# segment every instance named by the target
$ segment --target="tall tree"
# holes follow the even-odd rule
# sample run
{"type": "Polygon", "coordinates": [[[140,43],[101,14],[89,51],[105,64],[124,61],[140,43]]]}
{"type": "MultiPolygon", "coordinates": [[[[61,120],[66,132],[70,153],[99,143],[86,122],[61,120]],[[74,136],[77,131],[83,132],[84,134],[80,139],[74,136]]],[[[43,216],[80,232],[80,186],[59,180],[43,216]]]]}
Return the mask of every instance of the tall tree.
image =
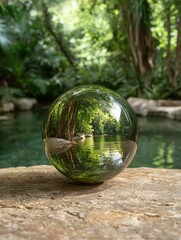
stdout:
{"type": "Polygon", "coordinates": [[[52,36],[57,44],[60,50],[64,55],[69,63],[73,68],[74,70],[78,70],[77,69],[75,65],[72,57],[70,53],[65,44],[62,33],[57,33],[53,28],[53,26],[51,22],[51,16],[48,10],[48,8],[46,4],[45,3],[41,6],[43,6],[44,22],[45,26],[48,31],[52,36]]]}
{"type": "Polygon", "coordinates": [[[180,72],[181,64],[181,5],[180,3],[180,8],[178,8],[178,13],[176,25],[177,25],[177,43],[175,51],[175,59],[174,72],[173,83],[173,87],[177,87],[177,82],[179,75],[181,71],[180,72]]]}
{"type": "Polygon", "coordinates": [[[143,78],[144,82],[145,87],[147,84],[147,75],[149,71],[153,70],[154,66],[154,39],[151,32],[150,27],[151,29],[151,10],[149,4],[147,0],[135,1],[129,0],[131,1],[123,0],[123,5],[122,9],[124,20],[127,24],[127,35],[129,43],[132,53],[136,70],[138,75],[139,81],[140,90],[142,90],[142,83],[141,81],[143,78]]]}

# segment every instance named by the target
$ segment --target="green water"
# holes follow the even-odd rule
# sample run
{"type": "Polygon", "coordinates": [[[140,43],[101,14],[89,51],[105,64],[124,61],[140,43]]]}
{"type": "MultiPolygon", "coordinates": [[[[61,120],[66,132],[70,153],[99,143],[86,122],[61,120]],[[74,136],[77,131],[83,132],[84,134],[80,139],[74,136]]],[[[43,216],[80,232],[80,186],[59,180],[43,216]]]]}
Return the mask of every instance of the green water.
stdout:
{"type": "MultiPolygon", "coordinates": [[[[46,164],[50,164],[44,153],[41,137],[42,122],[46,114],[46,110],[38,110],[30,112],[22,112],[14,114],[10,114],[8,120],[0,121],[0,168],[23,166],[28,166],[46,164]]],[[[181,168],[180,154],[181,152],[181,122],[168,120],[169,119],[151,118],[138,118],[140,132],[138,150],[135,157],[130,166],[131,167],[145,167],[168,168],[181,168]]],[[[96,141],[101,141],[101,137],[96,136],[96,141]]]]}

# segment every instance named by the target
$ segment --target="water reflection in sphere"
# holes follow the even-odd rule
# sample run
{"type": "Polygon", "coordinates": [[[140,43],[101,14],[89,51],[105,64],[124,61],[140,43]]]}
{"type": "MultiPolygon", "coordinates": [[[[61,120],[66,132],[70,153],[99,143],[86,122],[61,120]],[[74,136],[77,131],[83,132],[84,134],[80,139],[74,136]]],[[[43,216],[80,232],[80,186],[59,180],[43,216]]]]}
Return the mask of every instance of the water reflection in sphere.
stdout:
{"type": "Polygon", "coordinates": [[[101,86],[85,86],[77,87],[69,91],[57,98],[50,108],[44,123],[43,132],[43,141],[46,155],[53,165],[64,175],[76,181],[88,183],[96,183],[104,181],[115,176],[127,167],[133,159],[137,149],[137,139],[138,129],[137,120],[134,112],[128,103],[117,94],[109,89],[102,87],[101,86]]]}

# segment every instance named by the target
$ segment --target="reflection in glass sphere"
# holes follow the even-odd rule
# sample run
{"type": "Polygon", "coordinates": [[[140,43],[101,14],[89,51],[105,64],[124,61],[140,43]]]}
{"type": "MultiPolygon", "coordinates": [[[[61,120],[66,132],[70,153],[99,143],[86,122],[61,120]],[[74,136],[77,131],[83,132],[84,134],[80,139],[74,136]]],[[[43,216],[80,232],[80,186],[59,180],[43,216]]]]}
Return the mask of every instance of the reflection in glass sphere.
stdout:
{"type": "Polygon", "coordinates": [[[51,163],[63,174],[68,177],[79,182],[92,183],[102,182],[117,175],[129,165],[135,155],[137,148],[137,140],[138,128],[136,116],[129,104],[116,93],[106,88],[94,85],[92,86],[83,86],[77,87],[69,91],[57,98],[50,108],[44,123],[43,134],[43,141],[46,154],[51,163]]]}

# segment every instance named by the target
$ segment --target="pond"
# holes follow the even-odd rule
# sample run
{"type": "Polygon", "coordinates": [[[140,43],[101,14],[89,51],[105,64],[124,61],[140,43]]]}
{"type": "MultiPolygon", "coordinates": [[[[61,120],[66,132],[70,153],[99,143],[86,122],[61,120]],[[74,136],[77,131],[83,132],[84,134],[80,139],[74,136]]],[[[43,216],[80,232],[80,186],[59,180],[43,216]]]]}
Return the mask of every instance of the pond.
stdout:
{"type": "MultiPolygon", "coordinates": [[[[0,121],[0,168],[23,166],[30,166],[35,165],[50,164],[44,152],[42,144],[41,135],[42,123],[46,114],[46,110],[34,110],[34,111],[14,113],[9,115],[9,120],[0,121]]],[[[180,154],[181,152],[181,122],[158,118],[138,118],[140,132],[138,149],[135,157],[129,167],[145,167],[168,168],[181,168],[180,154]]],[[[102,136],[96,136],[94,140],[87,139],[86,147],[90,142],[90,148],[93,144],[93,140],[97,145],[97,142],[103,143],[102,136]]]]}

